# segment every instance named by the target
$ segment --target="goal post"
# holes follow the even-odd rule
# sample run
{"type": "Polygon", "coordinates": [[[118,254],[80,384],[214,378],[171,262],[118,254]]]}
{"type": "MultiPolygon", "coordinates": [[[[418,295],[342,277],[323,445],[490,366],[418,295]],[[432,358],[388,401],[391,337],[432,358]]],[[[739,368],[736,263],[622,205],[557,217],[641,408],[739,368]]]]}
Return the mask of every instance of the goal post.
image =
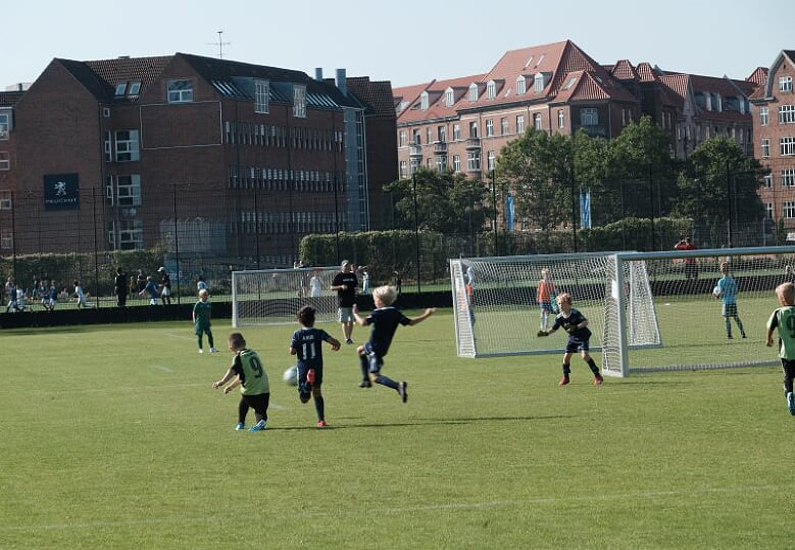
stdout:
{"type": "Polygon", "coordinates": [[[644,349],[630,345],[635,325],[625,292],[612,293],[605,307],[606,343],[602,352],[602,368],[605,373],[618,376],[657,371],[717,369],[779,365],[777,350],[766,347],[766,323],[774,309],[780,306],[773,291],[780,283],[795,282],[795,246],[783,246],[639,253],[618,253],[614,255],[610,277],[618,286],[627,272],[626,264],[645,263],[650,285],[652,308],[656,313],[661,337],[666,345],[660,349],[644,349]],[[725,284],[719,282],[726,273],[732,282],[725,284]]]}
{"type": "Polygon", "coordinates": [[[591,350],[600,351],[604,338],[615,333],[616,329],[608,330],[608,323],[619,323],[606,314],[624,312],[632,320],[634,328],[627,336],[629,347],[659,346],[661,341],[651,297],[651,291],[643,262],[625,262],[621,265],[623,282],[617,284],[611,276],[617,265],[610,252],[452,259],[450,263],[451,285],[453,297],[457,354],[462,357],[480,357],[560,353],[563,346],[556,335],[551,338],[539,338],[536,332],[553,327],[555,313],[550,313],[555,295],[566,291],[572,295],[575,307],[587,317],[592,335],[591,350]],[[619,298],[625,306],[620,309],[607,310],[608,300],[619,298]],[[543,292],[539,283],[545,276],[550,292],[543,292]]]}
{"type": "Polygon", "coordinates": [[[236,328],[247,326],[258,326],[289,323],[295,322],[297,310],[304,305],[312,305],[316,310],[316,322],[336,322],[338,313],[337,293],[330,290],[333,279],[339,271],[339,266],[334,267],[315,267],[291,269],[277,269],[234,271],[232,275],[232,325],[236,328]]]}

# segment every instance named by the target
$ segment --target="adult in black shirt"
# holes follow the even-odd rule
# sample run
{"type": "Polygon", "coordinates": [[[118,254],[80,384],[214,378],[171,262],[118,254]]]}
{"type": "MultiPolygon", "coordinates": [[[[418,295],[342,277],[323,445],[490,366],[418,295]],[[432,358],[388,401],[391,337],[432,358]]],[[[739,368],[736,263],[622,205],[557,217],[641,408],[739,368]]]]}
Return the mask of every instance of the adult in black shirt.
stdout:
{"type": "Polygon", "coordinates": [[[352,309],[356,301],[356,294],[358,286],[358,281],[350,263],[348,260],[344,260],[341,265],[341,272],[336,275],[333,280],[330,289],[338,292],[339,321],[342,325],[344,337],[347,344],[352,344],[352,332],[355,321],[352,309]]]}
{"type": "Polygon", "coordinates": [[[161,276],[160,284],[161,290],[161,296],[163,305],[171,305],[171,283],[169,274],[166,271],[164,267],[160,267],[158,270],[161,276]]]}
{"type": "Polygon", "coordinates": [[[116,275],[114,279],[114,292],[117,297],[117,304],[120,308],[126,306],[128,287],[128,279],[126,274],[120,266],[116,271],[116,275]]]}

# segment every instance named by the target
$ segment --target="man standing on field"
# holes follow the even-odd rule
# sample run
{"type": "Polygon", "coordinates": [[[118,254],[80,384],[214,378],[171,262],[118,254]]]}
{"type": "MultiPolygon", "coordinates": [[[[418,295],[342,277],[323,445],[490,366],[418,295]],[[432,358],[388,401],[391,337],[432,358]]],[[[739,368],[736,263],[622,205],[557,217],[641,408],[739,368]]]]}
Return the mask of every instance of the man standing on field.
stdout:
{"type": "Polygon", "coordinates": [[[348,260],[344,260],[341,265],[341,271],[334,277],[330,289],[338,292],[338,300],[339,322],[342,324],[343,332],[346,344],[352,344],[352,333],[354,322],[353,312],[352,309],[356,300],[356,293],[358,286],[358,281],[356,275],[352,271],[351,265],[348,260]]]}

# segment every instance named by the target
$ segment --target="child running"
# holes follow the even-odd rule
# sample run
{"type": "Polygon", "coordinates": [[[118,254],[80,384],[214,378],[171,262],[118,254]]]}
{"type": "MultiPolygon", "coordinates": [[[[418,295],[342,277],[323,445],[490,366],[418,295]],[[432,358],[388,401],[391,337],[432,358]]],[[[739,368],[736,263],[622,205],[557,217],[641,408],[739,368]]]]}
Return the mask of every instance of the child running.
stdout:
{"type": "Polygon", "coordinates": [[[192,315],[194,326],[194,331],[197,338],[199,354],[203,353],[203,334],[207,334],[208,343],[210,347],[210,353],[216,353],[218,350],[214,346],[214,341],[211,329],[211,313],[212,305],[208,301],[209,293],[207,289],[201,289],[198,293],[199,299],[194,306],[192,315]]]}
{"type": "Polygon", "coordinates": [[[360,387],[371,387],[372,382],[386,386],[397,391],[404,403],[408,400],[407,382],[403,381],[398,383],[380,373],[383,363],[383,358],[387,353],[398,325],[414,325],[423,321],[436,312],[436,308],[428,308],[419,316],[409,318],[391,305],[397,297],[397,288],[389,286],[380,286],[375,289],[372,294],[376,309],[366,318],[360,317],[357,305],[353,305],[353,314],[356,322],[362,326],[373,326],[368,342],[358,347],[357,351],[359,355],[362,372],[364,379],[360,387]]]}
{"type": "Polygon", "coordinates": [[[245,421],[249,408],[254,408],[256,424],[249,428],[250,433],[265,430],[267,421],[267,410],[269,403],[269,381],[258,355],[255,351],[247,349],[245,339],[241,333],[231,333],[228,338],[228,348],[234,355],[233,363],[223,377],[212,384],[212,389],[218,388],[234,378],[232,382],[224,388],[224,394],[228,394],[234,387],[241,386],[241,400],[238,407],[238,422],[235,429],[239,431],[245,429],[245,421]]]}
{"type": "Polygon", "coordinates": [[[328,334],[325,330],[314,328],[316,311],[313,307],[306,305],[298,311],[297,318],[302,327],[294,332],[289,350],[291,355],[297,355],[298,383],[299,398],[302,403],[308,403],[310,395],[313,397],[318,420],[316,425],[320,428],[326,427],[324,408],[324,400],[321,389],[323,378],[322,341],[330,343],[332,351],[338,351],[341,345],[339,341],[328,334]]]}
{"type": "Polygon", "coordinates": [[[537,285],[537,299],[540,309],[540,330],[546,331],[548,327],[549,314],[557,311],[557,307],[553,307],[553,301],[555,298],[555,286],[551,279],[547,269],[541,269],[541,279],[537,285]]]}
{"type": "Polygon", "coordinates": [[[728,339],[733,339],[730,320],[733,317],[741,333],[742,338],[746,338],[746,334],[744,330],[743,324],[739,317],[736,300],[737,294],[737,285],[735,281],[729,274],[729,264],[725,262],[720,264],[720,271],[723,275],[717,284],[716,291],[714,294],[717,299],[721,299],[722,303],[722,314],[724,318],[725,327],[728,339]]]}
{"type": "Polygon", "coordinates": [[[775,291],[779,302],[783,306],[774,311],[767,324],[767,335],[766,346],[773,347],[773,333],[777,330],[779,338],[779,353],[784,373],[784,389],[788,407],[789,413],[795,417],[795,397],[793,393],[793,379],[795,379],[795,330],[795,287],[794,283],[787,282],[778,286],[775,291]]]}
{"type": "Polygon", "coordinates": [[[589,340],[592,332],[587,328],[588,321],[582,313],[572,307],[572,296],[565,292],[557,296],[556,300],[560,310],[551,329],[547,331],[540,331],[537,336],[547,336],[553,333],[561,327],[570,335],[565,350],[562,367],[563,371],[563,376],[559,382],[559,386],[564,386],[570,384],[570,360],[573,354],[580,350],[583,361],[587,363],[594,375],[593,385],[602,385],[603,379],[596,364],[589,354],[589,340]]]}

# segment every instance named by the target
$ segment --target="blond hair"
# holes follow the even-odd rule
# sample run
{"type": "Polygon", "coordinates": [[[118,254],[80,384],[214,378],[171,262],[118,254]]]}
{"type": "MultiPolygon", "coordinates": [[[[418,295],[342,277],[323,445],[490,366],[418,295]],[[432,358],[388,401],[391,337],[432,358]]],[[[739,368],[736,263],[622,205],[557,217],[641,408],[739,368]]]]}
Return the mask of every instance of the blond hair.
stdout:
{"type": "Polygon", "coordinates": [[[788,305],[795,305],[795,285],[789,281],[778,286],[775,290],[776,294],[780,301],[788,305]]]}
{"type": "Polygon", "coordinates": [[[556,296],[556,301],[560,306],[560,304],[565,303],[572,304],[572,297],[569,293],[565,292],[560,294],[556,296]]]}
{"type": "Polygon", "coordinates": [[[209,291],[206,289],[201,289],[200,291],[199,289],[198,295],[201,299],[201,297],[209,296],[209,291]]]}
{"type": "Polygon", "coordinates": [[[397,295],[397,290],[394,286],[385,285],[375,288],[372,293],[373,298],[381,301],[384,305],[388,306],[392,304],[396,299],[397,295]]]}

